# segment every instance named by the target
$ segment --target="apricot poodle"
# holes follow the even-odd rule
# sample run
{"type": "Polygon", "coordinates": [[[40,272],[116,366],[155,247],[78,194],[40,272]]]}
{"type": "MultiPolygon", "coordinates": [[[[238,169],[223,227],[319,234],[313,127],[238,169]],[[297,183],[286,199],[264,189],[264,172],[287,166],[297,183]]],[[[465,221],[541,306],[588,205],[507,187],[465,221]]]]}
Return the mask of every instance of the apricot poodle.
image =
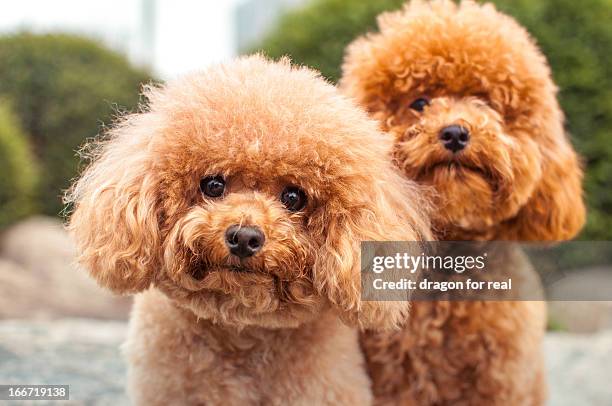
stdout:
{"type": "MultiPolygon", "coordinates": [[[[557,89],[545,58],[524,28],[489,4],[481,5],[466,0],[458,4],[445,0],[412,1],[399,11],[382,14],[378,19],[379,31],[357,39],[347,48],[340,85],[344,93],[357,99],[395,140],[394,160],[407,177],[431,188],[431,197],[435,208],[432,220],[436,237],[445,240],[497,240],[546,241],[570,239],[581,229],[585,215],[581,187],[582,173],[577,157],[564,133],[562,112],[556,98],[557,89]]],[[[543,403],[545,396],[542,356],[540,347],[545,325],[545,305],[541,302],[493,302],[418,302],[413,305],[409,327],[398,333],[365,334],[361,340],[366,353],[378,403],[405,404],[533,405],[543,403]]]]}
{"type": "Polygon", "coordinates": [[[360,240],[416,240],[429,238],[429,223],[419,207],[419,191],[396,170],[388,158],[392,142],[383,142],[376,122],[310,69],[293,67],[286,59],[276,64],[255,55],[216,66],[144,92],[149,103],[140,112],[126,116],[97,147],[93,161],[68,195],[75,207],[69,224],[78,244],[81,262],[101,285],[120,293],[137,293],[125,350],[129,361],[129,391],[135,404],[277,405],[368,404],[373,400],[355,326],[381,328],[397,326],[407,314],[408,302],[360,302],[360,240]]]}

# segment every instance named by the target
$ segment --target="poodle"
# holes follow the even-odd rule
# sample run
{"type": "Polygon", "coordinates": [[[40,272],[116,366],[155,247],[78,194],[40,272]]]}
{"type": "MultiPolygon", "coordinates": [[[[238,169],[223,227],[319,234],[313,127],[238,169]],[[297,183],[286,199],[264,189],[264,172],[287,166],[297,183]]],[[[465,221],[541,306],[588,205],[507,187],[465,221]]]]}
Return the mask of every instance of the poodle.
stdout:
{"type": "MultiPolygon", "coordinates": [[[[546,60],[531,37],[514,19],[499,12],[490,4],[480,5],[470,1],[435,0],[430,2],[412,1],[399,11],[381,14],[378,19],[379,32],[359,37],[347,48],[340,87],[344,93],[357,99],[395,140],[393,159],[406,177],[428,186],[435,211],[431,214],[434,233],[440,240],[481,240],[555,241],[573,238],[584,224],[585,210],[582,195],[582,173],[578,158],[564,132],[563,115],[556,97],[557,90],[546,60]]],[[[545,303],[532,301],[414,302],[409,325],[404,330],[394,333],[367,333],[361,337],[378,403],[501,405],[543,404],[545,396],[541,343],[545,327],[545,303]]]]}
{"type": "Polygon", "coordinates": [[[393,144],[382,142],[377,123],[311,69],[292,67],[287,59],[275,63],[257,55],[218,65],[158,87],[148,87],[144,93],[148,102],[140,112],[125,116],[93,152],[93,160],[67,196],[74,210],[69,223],[79,249],[79,260],[101,285],[119,293],[137,293],[125,349],[129,365],[129,392],[135,404],[278,405],[370,404],[373,399],[356,328],[393,328],[402,322],[408,310],[408,302],[368,302],[360,300],[360,240],[417,240],[430,238],[430,225],[422,208],[419,188],[404,178],[388,159],[393,144]]]}

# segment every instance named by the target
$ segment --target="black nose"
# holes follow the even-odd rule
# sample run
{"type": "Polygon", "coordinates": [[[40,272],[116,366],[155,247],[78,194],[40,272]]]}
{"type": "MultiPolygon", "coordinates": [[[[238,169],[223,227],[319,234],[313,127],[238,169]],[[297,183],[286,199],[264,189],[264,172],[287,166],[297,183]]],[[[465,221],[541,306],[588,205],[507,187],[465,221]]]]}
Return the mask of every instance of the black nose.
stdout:
{"type": "Polygon", "coordinates": [[[232,225],[226,231],[225,236],[226,244],[232,254],[240,258],[246,258],[254,255],[263,247],[265,239],[263,232],[257,227],[253,226],[246,226],[232,225]]]}
{"type": "Polygon", "coordinates": [[[468,145],[469,139],[469,131],[464,127],[457,125],[452,125],[442,129],[439,134],[439,138],[445,148],[455,153],[463,149],[468,145]]]}

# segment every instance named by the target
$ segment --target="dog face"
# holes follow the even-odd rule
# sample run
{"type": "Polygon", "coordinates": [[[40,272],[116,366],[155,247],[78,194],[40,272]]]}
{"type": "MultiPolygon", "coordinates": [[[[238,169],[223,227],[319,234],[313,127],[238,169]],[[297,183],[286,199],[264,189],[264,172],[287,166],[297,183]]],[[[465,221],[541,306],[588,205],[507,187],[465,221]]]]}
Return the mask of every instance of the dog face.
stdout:
{"type": "Polygon", "coordinates": [[[432,187],[435,207],[435,226],[444,238],[503,238],[533,240],[551,240],[571,238],[585,222],[581,186],[582,175],[576,156],[564,135],[561,112],[556,99],[556,89],[545,59],[524,29],[490,5],[481,6],[469,1],[458,4],[444,0],[425,3],[414,1],[399,12],[384,14],[379,18],[380,32],[356,40],[347,50],[341,86],[344,92],[357,98],[395,139],[394,159],[409,178],[432,187]]]}
{"type": "Polygon", "coordinates": [[[391,146],[383,143],[374,123],[310,70],[292,68],[286,60],[276,65],[257,56],[218,66],[145,93],[150,103],[144,112],[126,117],[102,144],[94,160],[72,190],[71,197],[76,209],[69,222],[81,251],[80,260],[101,284],[119,292],[137,292],[152,284],[201,317],[229,325],[279,327],[295,326],[312,319],[325,308],[334,308],[345,321],[365,327],[390,327],[401,321],[407,309],[407,303],[360,303],[359,241],[364,240],[416,240],[429,237],[427,220],[418,207],[419,195],[414,185],[405,182],[388,161],[391,146]]]}

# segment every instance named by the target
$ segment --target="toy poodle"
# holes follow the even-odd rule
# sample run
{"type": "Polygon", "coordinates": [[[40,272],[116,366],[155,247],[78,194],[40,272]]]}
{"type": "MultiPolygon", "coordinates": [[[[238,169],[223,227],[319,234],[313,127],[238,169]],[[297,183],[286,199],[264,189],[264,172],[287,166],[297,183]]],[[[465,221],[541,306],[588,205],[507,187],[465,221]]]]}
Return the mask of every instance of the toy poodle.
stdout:
{"type": "Polygon", "coordinates": [[[276,64],[256,55],[213,67],[144,92],[148,102],[142,111],[126,116],[95,149],[92,162],[67,196],[75,207],[69,224],[79,247],[80,261],[101,285],[120,293],[140,293],[136,296],[126,348],[129,365],[129,391],[135,404],[276,405],[369,404],[373,400],[356,327],[389,328],[400,324],[408,311],[408,302],[360,302],[360,240],[418,240],[431,237],[417,186],[404,179],[388,158],[393,143],[382,142],[377,123],[310,69],[293,67],[284,59],[276,64]]]}
{"type": "MultiPolygon", "coordinates": [[[[382,14],[378,19],[379,32],[358,38],[347,48],[340,85],[344,93],[357,99],[395,140],[394,160],[407,177],[430,187],[434,210],[432,220],[436,237],[443,240],[496,240],[551,241],[570,239],[580,230],[585,218],[581,184],[582,172],[576,155],[564,132],[563,115],[556,97],[557,90],[546,60],[529,34],[513,19],[499,12],[490,4],[480,5],[467,0],[458,4],[445,0],[435,0],[430,2],[412,1],[399,11],[382,14]]],[[[414,302],[408,328],[398,333],[369,333],[362,336],[362,346],[366,353],[378,403],[500,405],[542,404],[545,396],[541,343],[545,326],[545,304],[541,302],[498,301],[446,302],[414,302]]]]}

